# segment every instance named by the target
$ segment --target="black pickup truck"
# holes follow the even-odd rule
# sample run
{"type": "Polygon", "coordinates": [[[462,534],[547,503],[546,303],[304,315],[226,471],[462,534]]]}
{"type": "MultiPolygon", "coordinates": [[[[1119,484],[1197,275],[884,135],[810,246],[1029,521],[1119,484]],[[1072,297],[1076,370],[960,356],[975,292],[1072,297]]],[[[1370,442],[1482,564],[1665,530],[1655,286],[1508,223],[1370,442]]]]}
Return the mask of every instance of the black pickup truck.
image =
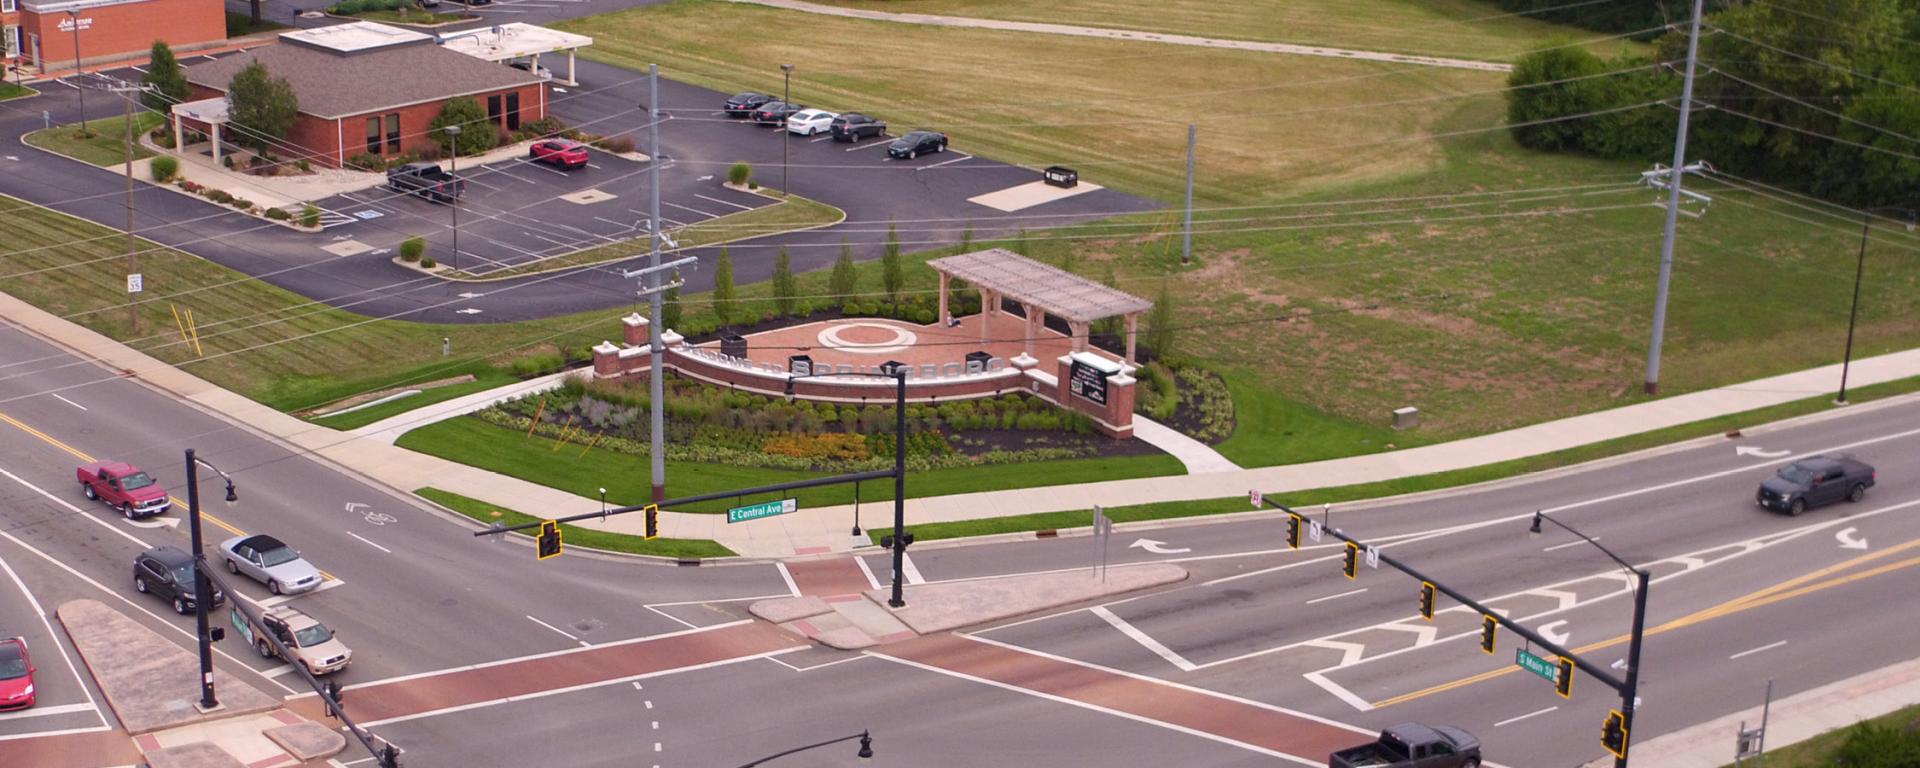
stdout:
{"type": "Polygon", "coordinates": [[[464,181],[442,170],[436,163],[415,161],[387,170],[387,187],[393,191],[411,194],[436,202],[449,203],[458,198],[464,190],[464,181]]]}
{"type": "Polygon", "coordinates": [[[1405,723],[1386,728],[1375,742],[1335,752],[1329,757],[1329,768],[1479,768],[1481,761],[1480,745],[1477,739],[1463,730],[1447,726],[1428,726],[1415,723],[1405,723]]]}

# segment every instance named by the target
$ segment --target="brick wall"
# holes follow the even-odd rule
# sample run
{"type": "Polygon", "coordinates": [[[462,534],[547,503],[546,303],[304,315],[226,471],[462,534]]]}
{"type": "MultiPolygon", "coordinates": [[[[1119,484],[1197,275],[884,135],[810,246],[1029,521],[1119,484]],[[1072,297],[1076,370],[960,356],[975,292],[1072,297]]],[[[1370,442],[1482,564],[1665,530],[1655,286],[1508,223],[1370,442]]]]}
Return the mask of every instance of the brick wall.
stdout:
{"type": "MultiPolygon", "coordinates": [[[[133,2],[82,9],[79,14],[79,47],[83,63],[90,64],[144,55],[158,39],[177,49],[226,40],[224,5],[217,0],[141,0],[133,2]]],[[[43,66],[56,69],[70,66],[74,58],[74,34],[68,14],[63,11],[42,14],[20,7],[18,24],[21,28],[22,61],[32,62],[32,35],[38,33],[43,66]]]]}
{"type": "MultiPolygon", "coordinates": [[[[400,113],[401,152],[419,152],[437,144],[427,133],[432,121],[438,116],[443,102],[430,102],[392,110],[363,114],[336,120],[319,118],[303,113],[299,115],[287,138],[289,142],[305,149],[304,155],[317,164],[339,166],[347,159],[366,151],[366,120],[372,117],[382,117],[391,112],[400,113]]],[[[545,84],[530,84],[512,90],[520,93],[521,124],[545,117],[543,94],[545,84]]],[[[194,84],[191,98],[195,100],[220,96],[223,91],[194,84]]],[[[504,114],[497,128],[504,138],[506,132],[504,114]]],[[[292,151],[282,149],[274,153],[285,157],[292,151]]],[[[478,97],[484,109],[486,98],[485,94],[478,97]]],[[[383,132],[382,150],[385,145],[383,132]]]]}

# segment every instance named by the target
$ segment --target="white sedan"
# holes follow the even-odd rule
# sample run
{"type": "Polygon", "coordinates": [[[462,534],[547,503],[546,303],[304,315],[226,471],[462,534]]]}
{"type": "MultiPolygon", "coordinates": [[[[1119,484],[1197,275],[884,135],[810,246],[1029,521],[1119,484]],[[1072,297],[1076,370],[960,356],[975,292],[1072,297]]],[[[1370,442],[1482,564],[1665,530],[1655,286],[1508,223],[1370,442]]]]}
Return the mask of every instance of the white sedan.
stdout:
{"type": "Polygon", "coordinates": [[[807,109],[790,116],[787,120],[787,130],[792,133],[802,135],[810,135],[827,132],[830,128],[832,122],[838,115],[834,113],[816,109],[807,109]]]}

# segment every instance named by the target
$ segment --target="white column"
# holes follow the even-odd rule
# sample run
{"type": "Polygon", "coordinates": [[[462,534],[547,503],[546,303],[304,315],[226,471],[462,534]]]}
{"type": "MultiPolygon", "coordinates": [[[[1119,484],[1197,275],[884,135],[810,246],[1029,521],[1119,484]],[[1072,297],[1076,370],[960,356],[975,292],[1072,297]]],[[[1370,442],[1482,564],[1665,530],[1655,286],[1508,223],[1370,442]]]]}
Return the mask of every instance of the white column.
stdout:
{"type": "Polygon", "coordinates": [[[940,327],[944,328],[950,326],[951,320],[949,301],[949,294],[951,279],[951,275],[941,271],[939,278],[938,316],[940,327]]]}
{"type": "Polygon", "coordinates": [[[576,76],[576,51],[573,49],[568,49],[568,76],[567,81],[568,85],[578,87],[578,82],[576,76]]]}

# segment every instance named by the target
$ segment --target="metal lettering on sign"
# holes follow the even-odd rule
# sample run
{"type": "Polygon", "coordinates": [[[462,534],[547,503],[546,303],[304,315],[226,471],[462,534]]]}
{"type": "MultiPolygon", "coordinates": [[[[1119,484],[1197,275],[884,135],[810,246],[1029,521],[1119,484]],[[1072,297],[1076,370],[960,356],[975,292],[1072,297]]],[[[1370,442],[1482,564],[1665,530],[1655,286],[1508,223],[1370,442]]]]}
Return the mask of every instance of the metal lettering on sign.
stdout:
{"type": "Polygon", "coordinates": [[[143,275],[140,273],[127,274],[126,284],[128,293],[138,293],[143,291],[143,275]]]}
{"type": "Polygon", "coordinates": [[[1366,557],[1366,564],[1371,568],[1377,569],[1379,564],[1379,554],[1376,548],[1372,546],[1367,546],[1365,551],[1366,557]]]}
{"type": "Polygon", "coordinates": [[[1322,541],[1322,525],[1316,521],[1310,521],[1309,536],[1312,541],[1317,542],[1322,541]]]}

